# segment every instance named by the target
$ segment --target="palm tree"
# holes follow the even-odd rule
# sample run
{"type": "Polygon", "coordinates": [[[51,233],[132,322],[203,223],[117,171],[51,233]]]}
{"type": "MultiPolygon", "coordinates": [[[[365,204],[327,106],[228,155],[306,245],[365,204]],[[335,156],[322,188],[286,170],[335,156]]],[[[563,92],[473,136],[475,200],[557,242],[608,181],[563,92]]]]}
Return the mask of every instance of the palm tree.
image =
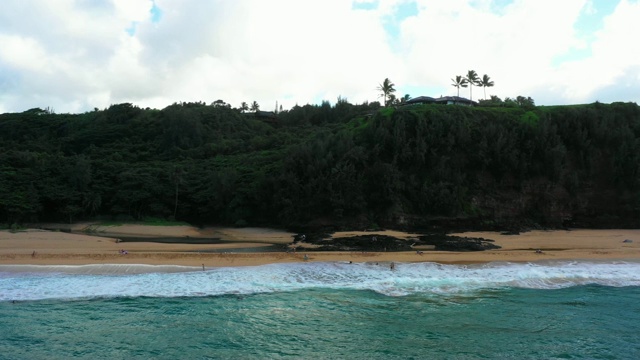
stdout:
{"type": "Polygon", "coordinates": [[[465,78],[469,84],[470,90],[470,99],[472,102],[472,89],[473,85],[479,86],[480,84],[480,79],[479,79],[476,71],[474,70],[468,70],[468,72],[465,78]]]}
{"type": "Polygon", "coordinates": [[[381,91],[384,99],[384,102],[385,108],[391,98],[391,95],[397,90],[394,88],[395,84],[390,81],[389,78],[385,78],[385,79],[381,85],[380,83],[377,89],[377,90],[381,91]]]}
{"type": "Polygon", "coordinates": [[[453,81],[452,86],[453,86],[457,88],[458,92],[457,96],[459,97],[460,86],[465,88],[469,85],[467,85],[467,80],[461,76],[459,74],[455,79],[451,79],[452,83],[453,81]]]}
{"type": "Polygon", "coordinates": [[[484,89],[484,96],[486,100],[486,87],[492,87],[494,86],[494,82],[490,80],[490,77],[486,74],[485,73],[479,83],[484,89]]]}
{"type": "Polygon", "coordinates": [[[255,112],[259,111],[259,103],[258,105],[257,101],[253,101],[253,103],[251,105],[250,109],[255,112]]]}
{"type": "Polygon", "coordinates": [[[243,113],[249,109],[249,105],[245,102],[243,101],[241,104],[240,109],[242,113],[243,113]]]}
{"type": "Polygon", "coordinates": [[[388,104],[393,106],[397,105],[398,101],[398,100],[395,95],[396,94],[390,94],[389,97],[388,104]]]}

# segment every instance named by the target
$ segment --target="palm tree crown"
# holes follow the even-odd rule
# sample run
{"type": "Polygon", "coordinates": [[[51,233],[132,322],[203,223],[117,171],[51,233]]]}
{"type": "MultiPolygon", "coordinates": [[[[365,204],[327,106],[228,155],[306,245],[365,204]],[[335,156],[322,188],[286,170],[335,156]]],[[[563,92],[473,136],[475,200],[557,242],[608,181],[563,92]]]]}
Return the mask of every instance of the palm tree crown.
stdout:
{"type": "Polygon", "coordinates": [[[484,96],[486,100],[486,87],[493,87],[494,85],[494,83],[487,74],[484,74],[481,80],[480,79],[480,84],[484,89],[484,96]]]}
{"type": "Polygon", "coordinates": [[[395,84],[390,81],[389,78],[385,78],[385,79],[382,84],[378,85],[377,90],[381,91],[384,99],[384,102],[385,108],[391,98],[391,95],[397,90],[394,88],[395,84]]]}
{"type": "Polygon", "coordinates": [[[465,78],[469,84],[470,86],[470,99],[472,102],[472,89],[473,85],[480,86],[480,79],[479,79],[476,71],[474,70],[468,70],[468,72],[465,78]]]}
{"type": "Polygon", "coordinates": [[[452,82],[452,86],[456,87],[458,91],[458,92],[457,96],[459,97],[460,86],[461,87],[467,87],[467,80],[461,76],[459,75],[454,78],[456,79],[451,79],[453,83],[452,82]]]}

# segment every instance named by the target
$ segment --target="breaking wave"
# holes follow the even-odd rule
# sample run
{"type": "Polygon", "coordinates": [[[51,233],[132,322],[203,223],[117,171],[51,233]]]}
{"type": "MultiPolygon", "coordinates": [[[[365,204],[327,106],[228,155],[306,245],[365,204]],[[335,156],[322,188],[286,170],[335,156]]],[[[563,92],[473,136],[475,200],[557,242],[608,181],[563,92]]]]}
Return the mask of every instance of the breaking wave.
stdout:
{"type": "Polygon", "coordinates": [[[510,288],[553,289],[592,284],[617,287],[630,286],[640,286],[640,262],[612,262],[573,261],[569,262],[525,263],[494,263],[470,265],[449,265],[434,263],[398,263],[392,271],[389,263],[347,263],[339,262],[283,264],[275,264],[252,267],[237,267],[202,269],[198,267],[134,265],[37,266],[33,265],[0,265],[0,301],[55,299],[74,299],[104,297],[179,297],[280,292],[319,288],[354,290],[368,290],[391,296],[400,296],[416,294],[435,295],[457,295],[489,289],[510,288]]]}

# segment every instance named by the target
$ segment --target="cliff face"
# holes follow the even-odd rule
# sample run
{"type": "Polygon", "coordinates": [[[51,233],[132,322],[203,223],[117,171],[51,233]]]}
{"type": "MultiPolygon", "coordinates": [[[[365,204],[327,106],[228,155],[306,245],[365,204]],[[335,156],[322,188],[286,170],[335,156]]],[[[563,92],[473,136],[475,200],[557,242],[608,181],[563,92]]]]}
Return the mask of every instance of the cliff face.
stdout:
{"type": "MultiPolygon", "coordinates": [[[[534,229],[551,228],[640,228],[640,219],[636,200],[638,194],[627,191],[621,192],[612,191],[588,192],[572,195],[559,185],[545,185],[541,187],[533,187],[521,192],[507,191],[488,194],[479,194],[471,199],[471,203],[478,211],[474,214],[462,214],[455,216],[423,216],[402,212],[391,213],[379,218],[377,223],[384,227],[408,229],[440,230],[445,231],[454,229],[461,230],[483,230],[519,232],[534,229]]],[[[355,221],[351,223],[361,227],[366,227],[366,223],[355,221]]]]}
{"type": "Polygon", "coordinates": [[[636,104],[597,104],[567,107],[542,107],[528,111],[516,109],[425,108],[413,110],[399,110],[386,117],[376,117],[361,139],[374,155],[374,165],[386,170],[383,174],[384,181],[377,184],[387,190],[375,192],[378,197],[386,200],[384,210],[378,212],[377,222],[397,226],[421,227],[436,226],[487,228],[566,227],[640,227],[640,210],[639,184],[640,174],[640,112],[636,104]]]}

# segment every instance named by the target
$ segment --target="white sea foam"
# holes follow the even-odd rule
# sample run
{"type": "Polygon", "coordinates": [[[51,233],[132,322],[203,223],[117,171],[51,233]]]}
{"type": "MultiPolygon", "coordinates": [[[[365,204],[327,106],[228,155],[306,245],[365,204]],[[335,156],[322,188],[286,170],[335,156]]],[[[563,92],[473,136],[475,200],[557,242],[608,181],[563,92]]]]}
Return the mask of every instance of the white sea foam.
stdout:
{"type": "Polygon", "coordinates": [[[39,267],[6,265],[0,267],[0,301],[51,299],[69,299],[118,296],[131,297],[143,296],[156,297],[205,296],[231,294],[247,294],[320,288],[370,290],[388,295],[397,296],[413,294],[460,294],[482,290],[509,287],[540,289],[553,289],[580,285],[595,284],[606,286],[640,286],[640,262],[575,262],[532,263],[494,263],[474,265],[447,265],[431,263],[396,264],[395,270],[391,270],[388,263],[373,264],[323,263],[277,264],[253,267],[217,268],[204,271],[189,267],[130,265],[60,266],[39,267]]]}
{"type": "Polygon", "coordinates": [[[109,274],[128,274],[157,273],[188,272],[202,269],[198,267],[171,265],[157,265],[135,264],[89,264],[87,265],[0,265],[0,276],[4,273],[54,273],[77,274],[94,274],[98,275],[109,274]]]}

